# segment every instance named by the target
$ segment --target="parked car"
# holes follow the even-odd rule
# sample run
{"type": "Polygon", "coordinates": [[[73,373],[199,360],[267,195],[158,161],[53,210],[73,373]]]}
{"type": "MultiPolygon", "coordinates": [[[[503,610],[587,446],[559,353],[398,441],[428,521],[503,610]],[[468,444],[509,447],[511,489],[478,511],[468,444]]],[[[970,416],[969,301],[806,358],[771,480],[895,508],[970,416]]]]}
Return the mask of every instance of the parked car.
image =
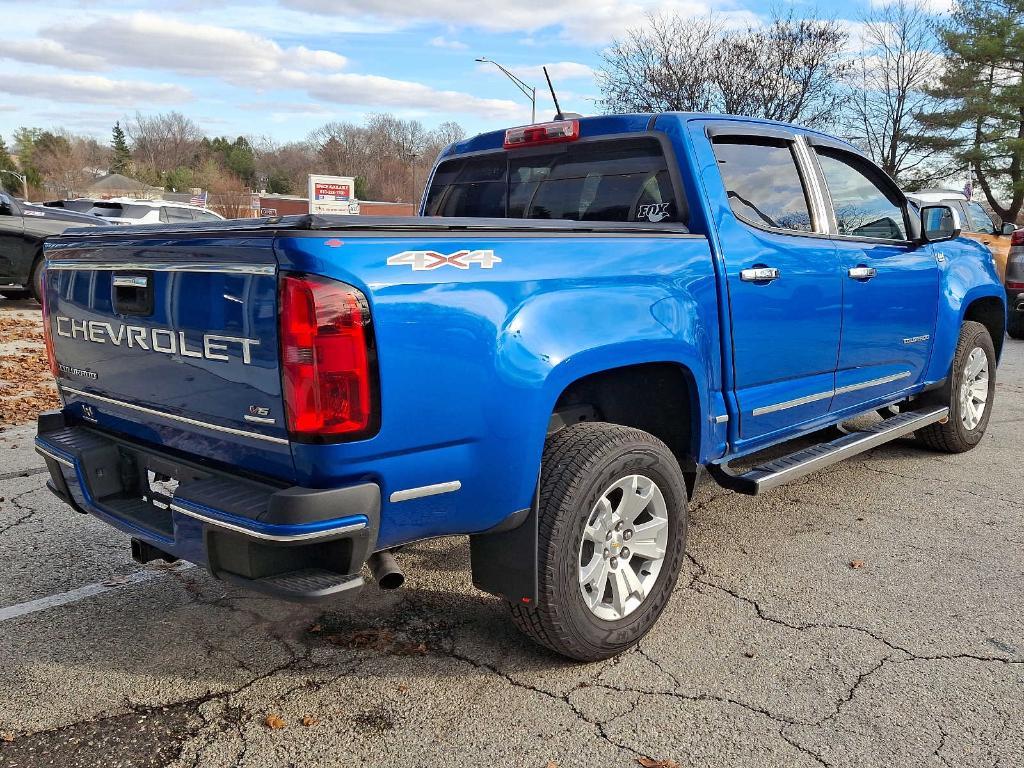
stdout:
{"type": "Polygon", "coordinates": [[[998,227],[987,212],[979,203],[969,200],[962,192],[942,189],[932,189],[909,193],[908,198],[921,205],[937,203],[947,205],[959,214],[963,234],[984,244],[991,250],[1000,276],[1005,275],[1008,254],[1010,247],[1010,237],[1017,228],[1010,222],[998,227]]]}
{"type": "Polygon", "coordinates": [[[740,493],[759,494],[911,432],[933,451],[959,453],[978,445],[989,423],[1006,317],[1006,295],[985,246],[960,236],[956,211],[943,203],[914,207],[886,174],[845,141],[789,124],[715,115],[669,113],[569,119],[478,135],[447,148],[431,174],[421,218],[317,216],[75,231],[48,245],[45,330],[64,407],[39,416],[37,442],[58,497],[128,534],[137,561],[189,559],[223,580],[286,599],[319,599],[361,587],[364,562],[383,588],[402,583],[395,549],[432,536],[469,535],[474,584],[507,600],[515,623],[535,641],[574,659],[605,659],[639,642],[668,603],[685,555],[688,500],[701,473],[740,493]],[[867,414],[876,422],[838,437],[826,428],[867,414]]]}
{"type": "Polygon", "coordinates": [[[94,226],[102,223],[93,217],[71,211],[44,207],[23,202],[0,190],[0,295],[10,298],[40,297],[43,262],[43,243],[46,238],[58,234],[71,227],[94,226]]]}
{"type": "Polygon", "coordinates": [[[225,218],[212,211],[188,204],[162,200],[140,200],[128,198],[119,198],[108,200],[96,201],[87,213],[106,219],[111,224],[186,223],[196,221],[221,221],[225,218]]]}
{"type": "Polygon", "coordinates": [[[1008,334],[1015,339],[1024,339],[1024,229],[1018,229],[1011,235],[1011,244],[1008,257],[1004,284],[1006,291],[1009,308],[1008,313],[1008,334]]]}

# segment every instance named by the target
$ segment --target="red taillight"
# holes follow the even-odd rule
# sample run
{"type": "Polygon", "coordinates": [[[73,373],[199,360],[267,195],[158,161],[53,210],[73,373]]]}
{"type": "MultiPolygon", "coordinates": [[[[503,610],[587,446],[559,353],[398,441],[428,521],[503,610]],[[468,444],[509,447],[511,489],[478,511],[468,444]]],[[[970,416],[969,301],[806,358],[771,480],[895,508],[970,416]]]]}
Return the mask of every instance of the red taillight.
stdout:
{"type": "Polygon", "coordinates": [[[48,311],[47,294],[47,274],[44,267],[41,278],[40,295],[42,314],[45,347],[51,372],[56,380],[59,376],[59,370],[55,356],[52,337],[51,324],[51,319],[48,311]]]}
{"type": "Polygon", "coordinates": [[[527,146],[533,146],[573,141],[579,139],[579,120],[570,120],[538,124],[508,129],[505,135],[504,150],[527,146]]]}
{"type": "Polygon", "coordinates": [[[1024,246],[1024,228],[1021,228],[1014,231],[1011,235],[1010,242],[1011,246],[1024,246]]]}
{"type": "Polygon", "coordinates": [[[1007,290],[1015,290],[1024,291],[1024,282],[1012,281],[1007,280],[1005,286],[1007,290]]]}
{"type": "Polygon", "coordinates": [[[288,428],[294,439],[310,442],[331,442],[340,439],[366,436],[376,428],[379,417],[376,401],[376,374],[372,357],[372,331],[368,306],[364,295],[349,285],[317,276],[286,275],[281,278],[280,297],[280,339],[283,391],[288,428]]]}

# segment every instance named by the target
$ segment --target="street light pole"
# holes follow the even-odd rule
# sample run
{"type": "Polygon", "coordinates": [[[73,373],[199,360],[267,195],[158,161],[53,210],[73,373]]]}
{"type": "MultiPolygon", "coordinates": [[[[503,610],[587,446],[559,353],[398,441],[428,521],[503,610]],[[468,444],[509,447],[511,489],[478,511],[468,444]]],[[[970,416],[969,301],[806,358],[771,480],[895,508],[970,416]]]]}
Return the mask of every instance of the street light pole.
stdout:
{"type": "Polygon", "coordinates": [[[517,88],[523,92],[525,96],[531,100],[532,109],[531,114],[531,123],[536,123],[536,89],[526,83],[503,66],[496,62],[485,57],[479,57],[474,60],[479,63],[492,63],[515,84],[517,88]]]}
{"type": "Polygon", "coordinates": [[[28,203],[28,196],[27,175],[18,173],[5,169],[0,169],[0,173],[7,173],[19,179],[22,183],[24,200],[28,203]]]}

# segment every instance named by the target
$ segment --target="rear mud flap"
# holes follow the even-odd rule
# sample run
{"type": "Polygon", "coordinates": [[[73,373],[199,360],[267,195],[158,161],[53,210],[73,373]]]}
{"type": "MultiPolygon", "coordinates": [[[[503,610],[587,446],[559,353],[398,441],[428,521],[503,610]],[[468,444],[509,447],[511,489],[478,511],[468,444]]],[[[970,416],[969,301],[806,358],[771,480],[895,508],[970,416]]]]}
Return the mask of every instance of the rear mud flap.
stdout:
{"type": "Polygon", "coordinates": [[[495,529],[470,536],[471,563],[473,584],[479,589],[503,597],[514,603],[531,603],[537,601],[538,587],[538,513],[539,503],[538,486],[530,508],[512,514],[495,529]]]}

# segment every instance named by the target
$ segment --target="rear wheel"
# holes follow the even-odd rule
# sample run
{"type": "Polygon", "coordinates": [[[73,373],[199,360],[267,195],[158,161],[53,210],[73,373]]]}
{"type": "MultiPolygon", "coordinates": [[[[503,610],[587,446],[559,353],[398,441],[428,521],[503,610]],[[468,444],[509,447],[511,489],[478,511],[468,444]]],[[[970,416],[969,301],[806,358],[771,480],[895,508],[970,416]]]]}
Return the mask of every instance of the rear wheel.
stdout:
{"type": "Polygon", "coordinates": [[[1019,340],[1024,339],[1024,313],[1012,308],[1009,313],[1007,332],[1011,338],[1019,340]]]}
{"type": "Polygon", "coordinates": [[[562,655],[589,662],[614,656],[638,642],[656,622],[673,591],[684,554],[687,518],[687,494],[679,464],[664,443],[646,432],[613,424],[590,422],[569,426],[549,438],[542,462],[538,552],[538,601],[534,604],[512,604],[512,616],[519,628],[535,640],[562,655]]]}
{"type": "Polygon", "coordinates": [[[41,250],[33,264],[30,274],[30,280],[28,286],[32,296],[36,301],[41,303],[42,299],[42,285],[44,265],[44,261],[41,250]]]}
{"type": "Polygon", "coordinates": [[[963,324],[952,367],[952,378],[949,388],[949,417],[945,423],[935,423],[917,432],[918,439],[933,449],[951,453],[960,453],[973,449],[980,441],[988,425],[994,399],[996,378],[996,359],[993,342],[987,329],[978,322],[968,321],[963,324]]]}

